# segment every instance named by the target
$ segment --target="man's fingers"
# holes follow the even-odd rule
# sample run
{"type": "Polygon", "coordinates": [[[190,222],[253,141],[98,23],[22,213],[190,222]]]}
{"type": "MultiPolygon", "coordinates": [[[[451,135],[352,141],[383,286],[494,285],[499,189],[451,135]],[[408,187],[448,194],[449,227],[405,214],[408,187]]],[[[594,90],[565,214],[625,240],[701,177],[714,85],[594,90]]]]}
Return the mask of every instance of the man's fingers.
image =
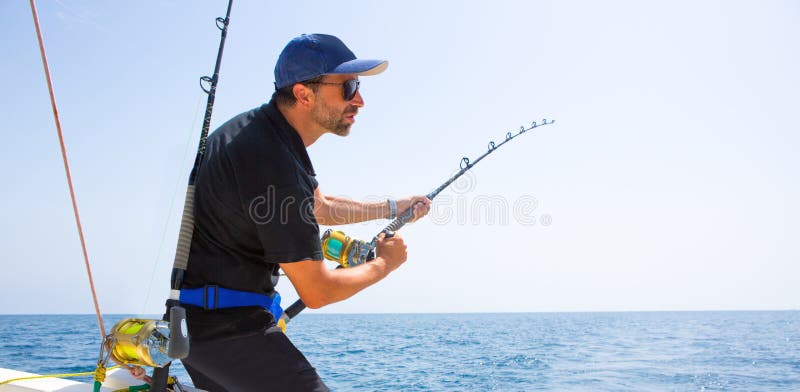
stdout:
{"type": "Polygon", "coordinates": [[[397,239],[401,238],[397,232],[391,231],[387,232],[381,231],[378,235],[378,241],[382,243],[390,243],[396,239],[397,239]]]}
{"type": "Polygon", "coordinates": [[[431,204],[431,200],[426,197],[422,196],[423,197],[415,197],[412,205],[414,218],[413,221],[415,221],[424,216],[429,212],[431,204]]]}

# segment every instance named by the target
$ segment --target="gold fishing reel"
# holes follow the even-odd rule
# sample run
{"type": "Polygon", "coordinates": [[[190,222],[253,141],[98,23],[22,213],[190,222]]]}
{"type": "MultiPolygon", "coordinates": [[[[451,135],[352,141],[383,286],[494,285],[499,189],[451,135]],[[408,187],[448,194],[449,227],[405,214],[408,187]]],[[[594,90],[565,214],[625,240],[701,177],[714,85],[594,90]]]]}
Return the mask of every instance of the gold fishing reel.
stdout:
{"type": "Polygon", "coordinates": [[[346,268],[352,267],[366,262],[370,253],[375,247],[373,243],[369,243],[348,236],[342,231],[327,229],[322,237],[322,248],[324,257],[328,260],[337,262],[341,267],[346,268]]]}
{"type": "MultiPolygon", "coordinates": [[[[178,355],[188,354],[188,337],[180,331],[171,331],[171,322],[159,320],[129,318],[116,323],[101,345],[100,353],[94,375],[94,391],[100,391],[106,379],[109,359],[111,359],[129,370],[137,378],[146,374],[140,366],[146,366],[156,368],[164,368],[178,355]],[[174,342],[169,341],[171,332],[175,337],[174,342]]],[[[149,380],[151,390],[180,391],[184,390],[176,378],[166,374],[163,378],[165,389],[155,387],[159,382],[154,383],[149,380]]],[[[185,312],[182,308],[177,312],[170,310],[170,317],[172,321],[176,313],[185,318],[185,312]]],[[[129,387],[118,391],[138,390],[142,387],[129,387]]],[[[179,323],[177,328],[184,328],[186,323],[179,323]]],[[[154,368],[153,379],[157,378],[154,368]]]]}
{"type": "Polygon", "coordinates": [[[163,367],[172,360],[168,355],[169,349],[169,324],[164,321],[133,318],[129,318],[121,321],[115,325],[106,339],[109,352],[116,362],[132,365],[155,367],[163,367]]]}
{"type": "Polygon", "coordinates": [[[185,317],[185,309],[179,306],[172,306],[169,312],[169,321],[137,318],[126,318],[115,324],[101,346],[98,364],[105,365],[110,357],[121,364],[156,367],[164,367],[174,359],[182,359],[189,355],[189,340],[185,317]]]}

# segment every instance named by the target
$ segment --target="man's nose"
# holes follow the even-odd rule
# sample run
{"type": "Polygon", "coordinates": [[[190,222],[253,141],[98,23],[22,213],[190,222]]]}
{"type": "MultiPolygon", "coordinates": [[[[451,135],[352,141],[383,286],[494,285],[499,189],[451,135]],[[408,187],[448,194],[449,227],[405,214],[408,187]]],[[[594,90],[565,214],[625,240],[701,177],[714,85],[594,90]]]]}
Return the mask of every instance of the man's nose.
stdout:
{"type": "Polygon", "coordinates": [[[349,101],[350,104],[358,107],[362,107],[366,104],[365,103],[362,96],[361,97],[360,91],[357,91],[353,98],[349,101]]]}

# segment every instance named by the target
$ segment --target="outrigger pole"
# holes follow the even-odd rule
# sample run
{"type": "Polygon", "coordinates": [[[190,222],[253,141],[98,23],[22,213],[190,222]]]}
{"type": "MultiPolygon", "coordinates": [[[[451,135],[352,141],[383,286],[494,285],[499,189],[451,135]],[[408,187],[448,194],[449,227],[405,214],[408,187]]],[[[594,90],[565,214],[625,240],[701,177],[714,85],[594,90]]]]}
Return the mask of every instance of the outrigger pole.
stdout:
{"type": "Polygon", "coordinates": [[[102,339],[105,339],[106,334],[97,296],[94,283],[83,231],[74,190],[61,124],[56,102],[54,90],[41,31],[39,21],[38,14],[34,0],[30,0],[30,5],[32,13],[42,60],[47,82],[49,94],[55,121],[67,181],[76,223],[89,282],[95,310],[98,324],[102,339]]]}

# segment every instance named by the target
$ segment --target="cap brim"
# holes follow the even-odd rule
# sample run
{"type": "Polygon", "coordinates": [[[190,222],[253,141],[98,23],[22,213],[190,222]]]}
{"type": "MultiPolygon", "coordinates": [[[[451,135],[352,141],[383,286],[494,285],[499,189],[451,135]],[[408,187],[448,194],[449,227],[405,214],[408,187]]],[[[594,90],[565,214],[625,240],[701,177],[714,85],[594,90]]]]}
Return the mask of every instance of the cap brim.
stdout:
{"type": "Polygon", "coordinates": [[[382,60],[356,59],[341,64],[325,74],[357,74],[360,76],[368,76],[380,74],[388,68],[388,61],[382,60]]]}

